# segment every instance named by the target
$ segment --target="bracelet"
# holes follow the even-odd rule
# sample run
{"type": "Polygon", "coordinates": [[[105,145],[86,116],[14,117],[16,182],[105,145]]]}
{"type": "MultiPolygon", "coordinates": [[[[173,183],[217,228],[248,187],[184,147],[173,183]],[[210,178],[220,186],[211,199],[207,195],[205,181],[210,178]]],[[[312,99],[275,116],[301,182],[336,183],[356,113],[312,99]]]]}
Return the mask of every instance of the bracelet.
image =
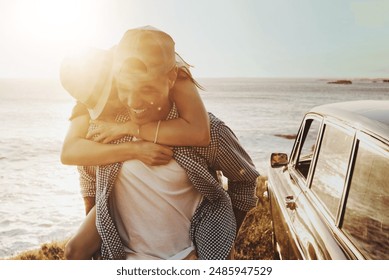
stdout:
{"type": "Polygon", "coordinates": [[[157,140],[160,126],[161,120],[159,120],[157,125],[155,137],[154,139],[154,143],[157,143],[157,140]]]}

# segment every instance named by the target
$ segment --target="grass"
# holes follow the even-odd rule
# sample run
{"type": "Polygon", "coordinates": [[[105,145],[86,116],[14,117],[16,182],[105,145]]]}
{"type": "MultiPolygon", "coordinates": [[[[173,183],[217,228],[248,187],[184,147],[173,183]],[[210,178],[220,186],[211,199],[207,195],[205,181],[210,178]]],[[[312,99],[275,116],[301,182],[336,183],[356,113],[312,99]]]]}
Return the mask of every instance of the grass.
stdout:
{"type": "Polygon", "coordinates": [[[26,251],[19,254],[8,259],[13,260],[64,260],[64,247],[67,241],[68,240],[63,240],[65,241],[56,241],[48,243],[41,245],[41,248],[33,250],[26,251]]]}
{"type": "MultiPolygon", "coordinates": [[[[243,223],[236,240],[234,257],[238,260],[266,260],[273,259],[273,251],[271,239],[272,234],[271,223],[271,219],[269,209],[269,202],[262,197],[265,190],[265,177],[258,178],[257,191],[257,195],[259,199],[257,206],[248,213],[244,222],[243,223]]],[[[10,258],[12,260],[64,260],[64,247],[66,243],[66,240],[62,241],[57,241],[43,244],[39,249],[27,251],[10,258]]]]}
{"type": "Polygon", "coordinates": [[[248,213],[244,222],[243,223],[236,240],[235,247],[235,259],[242,260],[273,260],[272,234],[271,219],[269,205],[269,201],[262,196],[266,189],[265,186],[266,177],[259,177],[257,187],[257,197],[259,198],[257,206],[248,213]]]}

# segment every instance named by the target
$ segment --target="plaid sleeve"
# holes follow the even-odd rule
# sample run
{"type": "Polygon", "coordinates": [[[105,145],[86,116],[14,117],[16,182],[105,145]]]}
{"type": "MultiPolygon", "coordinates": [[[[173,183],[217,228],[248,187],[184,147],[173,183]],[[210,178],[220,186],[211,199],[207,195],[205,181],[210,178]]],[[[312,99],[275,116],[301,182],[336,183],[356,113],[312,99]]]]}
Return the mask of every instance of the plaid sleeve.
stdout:
{"type": "Polygon", "coordinates": [[[96,167],[94,166],[78,166],[80,185],[80,190],[82,197],[95,197],[96,195],[96,167]]]}
{"type": "MultiPolygon", "coordinates": [[[[96,195],[96,172],[97,167],[95,166],[77,166],[78,172],[79,172],[80,190],[82,197],[95,197],[96,195]]],[[[88,131],[93,131],[96,127],[97,126],[93,123],[89,125],[88,131]]],[[[94,138],[97,137],[97,133],[94,137],[94,138]]],[[[83,106],[85,105],[80,104],[83,106]]],[[[75,109],[77,106],[76,104],[75,109]]]]}
{"type": "Polygon", "coordinates": [[[233,132],[222,122],[218,127],[218,144],[216,162],[217,168],[221,170],[223,174],[228,180],[228,193],[231,199],[233,206],[238,209],[244,211],[248,211],[252,208],[255,207],[257,199],[255,195],[256,180],[259,175],[250,157],[241,145],[233,132]]]}

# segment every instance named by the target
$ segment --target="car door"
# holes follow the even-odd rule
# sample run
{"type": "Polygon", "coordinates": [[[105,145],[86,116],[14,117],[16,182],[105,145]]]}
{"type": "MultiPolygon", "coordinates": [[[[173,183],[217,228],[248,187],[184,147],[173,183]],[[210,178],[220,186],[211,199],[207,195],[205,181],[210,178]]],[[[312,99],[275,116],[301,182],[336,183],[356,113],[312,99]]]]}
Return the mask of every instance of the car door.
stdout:
{"type": "Polygon", "coordinates": [[[299,221],[295,219],[299,216],[300,209],[299,202],[299,198],[301,194],[308,186],[308,180],[311,166],[314,161],[314,157],[318,139],[320,134],[320,130],[322,122],[322,118],[320,116],[312,114],[307,114],[303,121],[296,140],[293,150],[292,150],[290,163],[288,167],[288,172],[284,172],[284,180],[288,183],[283,185],[287,186],[279,191],[279,197],[284,200],[283,203],[283,211],[288,221],[288,225],[284,231],[287,232],[287,236],[282,240],[277,240],[282,248],[281,257],[285,259],[304,259],[303,252],[301,248],[299,240],[301,239],[300,235],[305,233],[299,231],[297,225],[299,221]]]}
{"type": "Polygon", "coordinates": [[[322,119],[319,115],[309,114],[303,120],[292,151],[289,165],[287,170],[279,171],[271,176],[272,183],[276,186],[273,190],[277,199],[277,203],[273,203],[272,208],[272,213],[274,221],[274,228],[277,245],[277,249],[282,259],[303,259],[302,251],[298,242],[299,237],[293,225],[296,217],[296,213],[299,209],[295,206],[299,196],[303,190],[307,188],[307,180],[311,164],[313,161],[315,149],[321,125],[322,119]]]}
{"type": "Polygon", "coordinates": [[[364,133],[358,133],[358,140],[356,146],[356,154],[353,166],[353,170],[348,188],[345,194],[343,211],[340,216],[339,223],[339,227],[341,231],[340,237],[348,251],[357,258],[376,259],[389,259],[389,151],[389,146],[386,140],[386,143],[364,133]]]}
{"type": "Polygon", "coordinates": [[[315,154],[314,161],[308,174],[307,187],[296,202],[297,208],[293,225],[296,231],[305,233],[298,240],[305,257],[309,259],[342,259],[347,258],[338,241],[335,236],[337,222],[344,192],[350,170],[350,164],[354,148],[355,134],[354,129],[339,124],[325,119],[322,128],[320,138],[315,154]]]}

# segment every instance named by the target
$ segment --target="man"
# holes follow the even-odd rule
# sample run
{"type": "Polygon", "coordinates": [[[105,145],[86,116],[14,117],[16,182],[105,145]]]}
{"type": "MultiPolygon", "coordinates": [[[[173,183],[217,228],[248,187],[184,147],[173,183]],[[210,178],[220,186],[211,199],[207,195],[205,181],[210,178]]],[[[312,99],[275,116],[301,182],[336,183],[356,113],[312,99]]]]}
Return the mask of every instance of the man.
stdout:
{"type": "MultiPolygon", "coordinates": [[[[136,160],[132,160],[98,167],[96,185],[96,226],[102,241],[102,257],[106,259],[183,259],[195,252],[199,259],[226,259],[231,252],[236,234],[246,214],[256,204],[255,193],[256,179],[259,175],[250,158],[241,146],[232,131],[221,121],[210,113],[211,140],[207,147],[174,147],[173,160],[165,165],[153,167],[136,160]],[[227,192],[217,178],[216,171],[221,171],[229,179],[227,192]]],[[[119,120],[124,121],[128,119],[140,125],[150,122],[158,122],[153,142],[158,142],[160,121],[178,118],[178,112],[170,97],[170,93],[177,77],[175,62],[174,40],[167,34],[149,27],[128,30],[114,52],[114,73],[120,100],[129,106],[127,113],[118,116],[119,120]]],[[[136,141],[135,137],[127,137],[120,141],[136,141]]]]}
{"type": "MultiPolygon", "coordinates": [[[[256,179],[259,175],[246,152],[242,148],[232,131],[222,122],[210,114],[211,134],[211,141],[208,147],[175,147],[173,157],[181,169],[185,172],[190,183],[202,197],[191,218],[190,235],[200,259],[223,259],[227,257],[232,248],[236,233],[242,223],[247,211],[255,206],[255,191],[256,179]],[[224,190],[216,175],[216,170],[221,170],[228,179],[228,192],[224,190]]],[[[116,48],[114,59],[114,71],[117,81],[119,99],[128,105],[131,120],[139,124],[178,117],[177,111],[169,98],[169,91],[173,87],[176,78],[174,40],[167,34],[149,27],[128,30],[116,48]]],[[[107,196],[97,201],[97,223],[99,232],[103,238],[103,251],[114,252],[114,247],[110,242],[111,231],[102,220],[99,213],[102,205],[106,204],[107,196]]],[[[122,212],[120,216],[123,224],[132,219],[127,213],[122,212]]],[[[158,231],[158,228],[150,228],[151,231],[158,231]]],[[[158,139],[158,128],[154,139],[158,139]]],[[[163,242],[176,242],[173,240],[166,240],[163,242]]],[[[121,209],[116,209],[116,213],[120,213],[121,209]]],[[[114,191],[121,189],[115,186],[114,191]]],[[[170,220],[167,215],[165,221],[170,220]]],[[[160,165],[159,169],[166,168],[160,165]]],[[[131,226],[136,227],[136,223],[131,226]]]]}

